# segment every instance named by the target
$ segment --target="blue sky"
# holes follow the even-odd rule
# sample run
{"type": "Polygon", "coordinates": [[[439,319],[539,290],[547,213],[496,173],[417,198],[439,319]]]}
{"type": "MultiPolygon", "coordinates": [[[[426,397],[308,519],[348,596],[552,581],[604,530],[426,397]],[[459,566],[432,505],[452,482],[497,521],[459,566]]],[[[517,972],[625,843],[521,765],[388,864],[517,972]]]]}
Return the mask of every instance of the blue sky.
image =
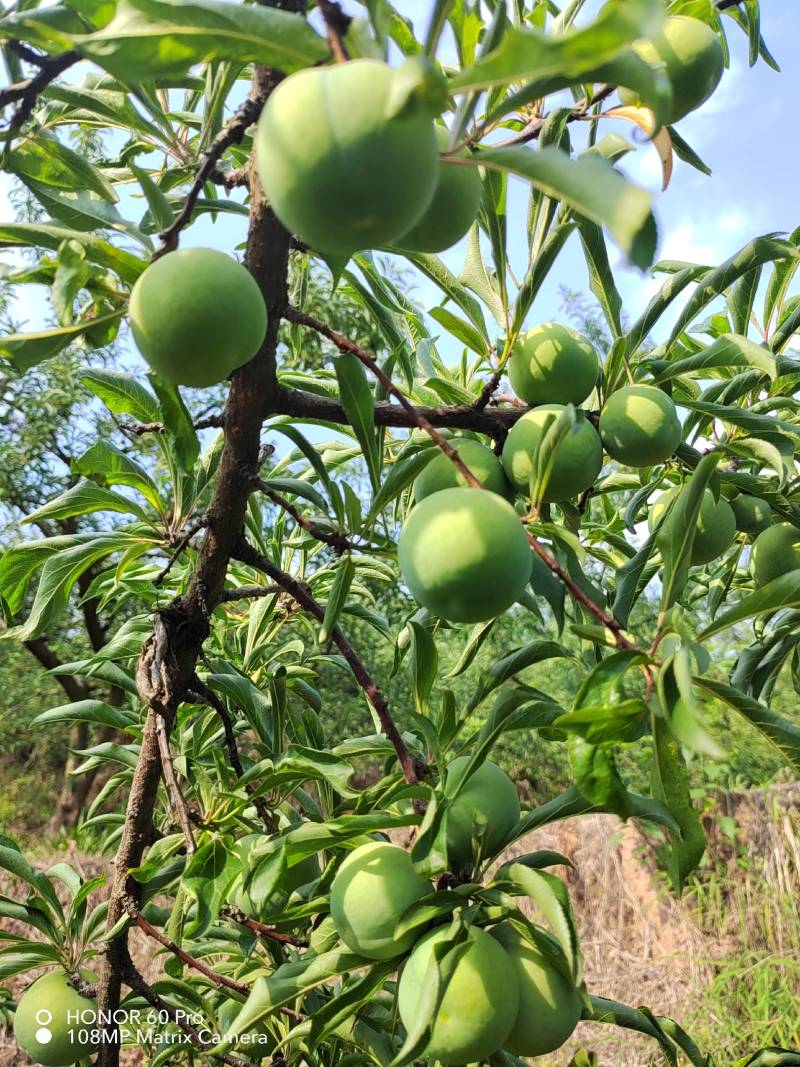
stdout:
{"type": "MultiPolygon", "coordinates": [[[[761,61],[754,69],[748,68],[746,38],[729,19],[732,63],[712,101],[680,123],[680,131],[711,167],[714,174],[708,178],[677,159],[672,183],[666,193],[660,193],[660,166],[655,150],[643,143],[623,164],[630,177],[653,190],[660,231],[660,257],[718,264],[753,236],[773,230],[791,231],[798,222],[797,177],[800,149],[787,126],[787,113],[800,88],[800,67],[793,58],[800,35],[800,3],[795,0],[763,0],[762,31],[783,72],[777,75],[761,61]]],[[[588,292],[586,271],[578,240],[573,236],[557,262],[531,311],[530,324],[559,316],[560,285],[588,292]]],[[[610,254],[628,318],[635,318],[660,282],[626,266],[623,257],[612,246],[610,254]]],[[[184,234],[183,245],[212,244],[230,251],[244,238],[245,220],[224,214],[214,226],[204,219],[184,234]]],[[[512,258],[520,259],[526,242],[523,227],[526,187],[514,179],[511,218],[519,221],[509,226],[512,258]]],[[[20,313],[27,319],[26,330],[45,326],[43,294],[21,293],[20,313]]],[[[440,293],[422,277],[414,289],[414,298],[426,308],[440,301],[440,293]]],[[[403,9],[422,31],[431,0],[407,0],[403,9]]],[[[7,177],[0,175],[0,217],[11,219],[7,177]]],[[[444,256],[456,272],[460,271],[464,248],[455,247],[444,256]]],[[[607,131],[615,130],[630,138],[633,126],[608,119],[602,124],[607,131]]],[[[590,17],[600,0],[590,0],[584,17],[590,17]]],[[[139,205],[132,213],[136,218],[142,209],[139,205]]]]}

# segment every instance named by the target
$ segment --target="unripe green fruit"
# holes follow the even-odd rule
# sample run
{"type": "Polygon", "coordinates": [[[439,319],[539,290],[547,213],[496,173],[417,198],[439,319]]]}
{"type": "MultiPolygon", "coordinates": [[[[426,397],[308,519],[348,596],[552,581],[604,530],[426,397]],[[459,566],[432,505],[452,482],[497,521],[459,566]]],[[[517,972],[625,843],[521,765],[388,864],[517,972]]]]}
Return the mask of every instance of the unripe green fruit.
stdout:
{"type": "Polygon", "coordinates": [[[573,1032],[582,1012],[582,1001],[576,987],[549,962],[534,944],[524,939],[510,923],[504,922],[492,929],[491,934],[504,948],[513,964],[519,987],[519,1011],[511,1030],[504,1043],[505,1049],[520,1057],[537,1057],[559,1048],[573,1032]]]}
{"type": "Polygon", "coordinates": [[[402,576],[416,600],[436,615],[454,622],[476,622],[490,619],[506,610],[520,598],[531,577],[531,552],[522,524],[512,506],[494,493],[468,488],[453,488],[434,493],[416,505],[406,520],[398,541],[398,559],[402,576]]]}
{"type": "Polygon", "coordinates": [[[431,109],[406,91],[400,100],[405,71],[375,60],[363,59],[336,65],[302,69],[280,83],[266,102],[256,132],[256,165],[271,206],[283,225],[320,252],[348,256],[358,249],[383,247],[410,230],[421,218],[434,198],[439,162],[431,109]]]}
{"type": "MultiPolygon", "coordinates": [[[[710,97],[717,87],[724,71],[724,53],[718,37],[707,23],[688,16],[671,16],[665,20],[660,34],[653,40],[640,40],[633,46],[641,58],[652,65],[663,64],[672,87],[672,108],[669,121],[675,123],[700,106],[710,97]]],[[[638,104],[638,94],[633,90],[621,88],[619,94],[623,104],[638,104]]]]}
{"type": "MultiPolygon", "coordinates": [[[[393,246],[397,251],[436,253],[451,247],[465,235],[476,219],[480,204],[482,188],[478,167],[445,162],[440,159],[438,166],[438,177],[433,199],[420,220],[409,231],[393,242],[393,246]]],[[[449,134],[446,129],[436,126],[437,147],[441,153],[449,146],[449,134]]],[[[457,155],[469,158],[469,153],[463,149],[457,155]]]]}
{"type": "MultiPolygon", "coordinates": [[[[691,565],[698,565],[712,561],[720,557],[732,542],[736,532],[735,516],[730,505],[723,497],[716,501],[710,489],[706,489],[702,498],[691,555],[691,565]]],[[[675,487],[660,495],[652,505],[648,519],[649,528],[653,532],[671,503],[680,491],[680,487],[675,487]]]]}
{"type": "Polygon", "coordinates": [[[130,323],[135,341],[143,357],[156,372],[174,384],[205,388],[223,381],[232,371],[250,360],[260,348],[266,334],[267,314],[263,297],[252,275],[230,256],[212,249],[195,248],[168,253],[147,267],[134,285],[130,299],[130,323]]]}
{"type": "Polygon", "coordinates": [[[398,939],[394,935],[394,929],[401,916],[416,901],[432,891],[430,884],[414,871],[409,854],[398,846],[386,842],[374,841],[359,847],[344,860],[334,879],[331,890],[331,915],[342,940],[353,952],[371,959],[388,959],[408,951],[419,933],[414,929],[398,939]]]}
{"type": "MultiPolygon", "coordinates": [[[[438,1060],[445,1064],[460,1065],[484,1060],[503,1045],[516,1017],[519,1004],[519,990],[512,962],[501,945],[482,929],[473,926],[469,932],[469,946],[456,964],[434,1022],[430,1040],[421,1057],[428,1061],[438,1060]]],[[[398,987],[398,1010],[406,1030],[414,1028],[424,1007],[425,978],[435,945],[447,937],[449,927],[439,927],[423,937],[415,947],[403,970],[398,987]]]]}
{"type": "Polygon", "coordinates": [[[604,447],[612,458],[628,467],[647,467],[663,462],[674,452],[681,440],[681,427],[674,403],[661,389],[647,385],[631,385],[614,392],[605,403],[600,416],[599,429],[604,447]]]}
{"type": "Polygon", "coordinates": [[[750,563],[751,573],[758,588],[789,572],[800,570],[800,530],[788,523],[781,523],[768,528],[758,535],[752,547],[750,563]]]}
{"type": "Polygon", "coordinates": [[[596,384],[600,367],[596,351],[588,341],[576,332],[558,323],[546,323],[533,328],[520,338],[514,346],[508,364],[510,382],[517,395],[531,405],[581,403],[589,396],[596,384]]]}
{"type": "MultiPolygon", "coordinates": [[[[497,851],[520,818],[520,805],[517,791],[511,779],[499,766],[488,760],[479,766],[469,778],[447,811],[447,851],[452,871],[458,872],[471,867],[473,861],[472,846],[473,832],[476,839],[483,839],[483,857],[490,856],[497,851]]],[[[458,773],[468,762],[468,756],[454,758],[447,766],[446,774],[447,780],[458,773]]]]}
{"type": "Polygon", "coordinates": [[[737,529],[751,537],[755,537],[769,526],[772,520],[772,512],[769,504],[762,499],[746,494],[738,494],[730,503],[735,516],[737,529]]]}
{"type": "MultiPolygon", "coordinates": [[[[508,499],[514,496],[498,457],[486,446],[475,440],[465,438],[451,441],[461,459],[482,484],[487,489],[508,499]]],[[[466,485],[466,481],[461,473],[443,452],[436,450],[431,459],[414,481],[414,498],[418,502],[433,494],[445,489],[466,485]]]]}
{"type": "MultiPolygon", "coordinates": [[[[602,446],[599,436],[582,411],[577,411],[575,425],[558,445],[548,481],[542,496],[543,502],[560,502],[572,498],[591,486],[602,469],[602,446]]],[[[563,410],[562,406],[549,404],[538,407],[522,416],[514,425],[507,436],[502,453],[502,464],[509,480],[522,495],[530,496],[535,456],[553,419],[563,410]]]]}
{"type": "MultiPolygon", "coordinates": [[[[69,983],[69,978],[63,970],[48,972],[35,981],[20,999],[14,1017],[14,1034],[19,1047],[36,1063],[51,1067],[67,1067],[92,1054],[95,1048],[92,1042],[79,1042],[79,1034],[97,1029],[95,1018],[98,1003],[80,995],[69,983]],[[87,1012],[86,1021],[81,1021],[76,1013],[87,1012]]],[[[96,979],[91,972],[81,971],[85,980],[92,982],[96,979]]]]}

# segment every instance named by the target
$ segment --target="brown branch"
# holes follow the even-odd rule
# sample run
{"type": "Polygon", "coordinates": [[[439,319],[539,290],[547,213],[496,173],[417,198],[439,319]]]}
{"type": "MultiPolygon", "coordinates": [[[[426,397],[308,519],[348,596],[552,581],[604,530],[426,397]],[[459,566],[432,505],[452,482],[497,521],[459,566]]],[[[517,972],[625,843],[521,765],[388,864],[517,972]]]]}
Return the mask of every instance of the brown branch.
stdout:
{"type": "Polygon", "coordinates": [[[167,563],[152,581],[155,586],[160,586],[168,575],[174,565],[190,543],[192,539],[197,533],[208,525],[208,517],[204,515],[199,517],[189,526],[184,534],[180,537],[175,546],[173,553],[167,563]]]}
{"type": "Polygon", "coordinates": [[[353,550],[356,546],[350,542],[344,533],[338,530],[328,531],[304,516],[297,507],[262,480],[258,480],[256,484],[258,489],[278,506],[289,514],[299,526],[317,540],[330,546],[339,554],[349,550],[353,550]]]}
{"type": "Polygon", "coordinates": [[[248,599],[257,599],[284,592],[279,585],[245,585],[224,590],[219,599],[219,603],[228,603],[248,599]]]}
{"type": "Polygon", "coordinates": [[[353,20],[342,11],[340,4],[331,0],[317,0],[317,6],[325,23],[327,39],[333,56],[337,63],[347,62],[350,57],[343,40],[352,21],[353,20]]]}
{"type": "Polygon", "coordinates": [[[743,1],[741,0],[717,0],[716,6],[718,11],[724,11],[731,8],[736,7],[743,1]]]}
{"type": "MultiPolygon", "coordinates": [[[[207,685],[195,674],[191,682],[192,687],[187,693],[188,697],[200,703],[205,703],[215,711],[222,722],[228,758],[231,765],[238,778],[242,778],[245,773],[238,748],[231,718],[225,705],[207,685]]],[[[245,789],[262,821],[270,833],[277,829],[277,823],[264,797],[257,794],[256,786],[248,782],[245,789]]]]}
{"type": "Polygon", "coordinates": [[[172,807],[185,838],[187,855],[191,856],[197,850],[186,805],[176,777],[171,753],[166,725],[162,716],[157,714],[156,721],[156,728],[163,776],[170,798],[172,807]]]}
{"type": "MultiPolygon", "coordinates": [[[[138,994],[159,1012],[165,1013],[170,1020],[182,1030],[199,1049],[204,1051],[213,1050],[216,1046],[212,1043],[204,1041],[200,1034],[185,1018],[185,1012],[180,1013],[156,993],[136,968],[133,962],[129,960],[124,972],[124,980],[134,993],[138,994]]],[[[248,1067],[248,1061],[222,1053],[215,1053],[213,1057],[232,1067],[248,1067]]]]}
{"type": "MultiPolygon", "coordinates": [[[[536,115],[519,131],[511,137],[491,147],[507,147],[529,143],[539,138],[545,123],[546,116],[536,115]]],[[[568,123],[582,120],[588,117],[591,109],[597,104],[609,97],[617,88],[613,85],[606,85],[601,88],[587,101],[574,109],[567,118],[568,123]]],[[[486,131],[481,128],[477,133],[478,140],[486,131]]]]}
{"type": "Polygon", "coordinates": [[[308,947],[308,942],[288,934],[282,933],[269,926],[251,918],[238,909],[229,905],[224,905],[220,912],[224,916],[229,917],[235,922],[268,939],[280,944],[289,945],[296,947],[308,947]]]}
{"type": "Polygon", "coordinates": [[[123,903],[125,910],[135,924],[149,937],[155,940],[188,967],[192,968],[211,980],[218,987],[225,987],[241,995],[248,996],[249,988],[245,985],[218,973],[201,961],[190,955],[176,943],[163,934],[142,915],[135,900],[130,896],[126,896],[123,903]]]}
{"type": "Polygon", "coordinates": [[[68,51],[45,59],[39,64],[39,70],[33,77],[0,89],[0,110],[17,101],[17,106],[8,125],[5,138],[6,144],[14,134],[20,130],[32,113],[39,95],[48,85],[82,58],[76,51],[68,51]]]}
{"type": "MultiPolygon", "coordinates": [[[[417,762],[408,750],[395,724],[384,696],[369,674],[364,664],[337,625],[331,632],[331,638],[350,667],[354,677],[374,709],[384,732],[394,748],[405,778],[410,785],[418,782],[425,769],[418,766],[417,762]]],[[[243,540],[236,551],[237,558],[242,562],[262,571],[289,593],[306,612],[322,623],[324,617],[324,609],[314,598],[306,586],[291,575],[281,569],[243,540]]]]}
{"type": "Polygon", "coordinates": [[[480,412],[484,410],[489,404],[503,377],[504,367],[500,367],[494,371],[490,377],[485,383],[478,397],[473,406],[475,411],[480,412]]]}
{"type": "MultiPolygon", "coordinates": [[[[164,433],[166,428],[163,423],[158,421],[152,422],[118,421],[117,425],[120,430],[136,436],[142,436],[148,433],[164,433]]],[[[224,428],[224,415],[216,414],[197,419],[193,424],[195,431],[209,428],[224,428]]]]}
{"type": "Polygon", "coordinates": [[[159,233],[160,244],[151,258],[153,260],[177,248],[180,232],[190,221],[203,187],[213,173],[218,172],[217,164],[229,147],[241,143],[247,130],[258,118],[265,102],[267,93],[258,91],[256,86],[234,115],[215,137],[200,166],[190,189],[184,200],[182,208],[169,227],[159,233]]]}

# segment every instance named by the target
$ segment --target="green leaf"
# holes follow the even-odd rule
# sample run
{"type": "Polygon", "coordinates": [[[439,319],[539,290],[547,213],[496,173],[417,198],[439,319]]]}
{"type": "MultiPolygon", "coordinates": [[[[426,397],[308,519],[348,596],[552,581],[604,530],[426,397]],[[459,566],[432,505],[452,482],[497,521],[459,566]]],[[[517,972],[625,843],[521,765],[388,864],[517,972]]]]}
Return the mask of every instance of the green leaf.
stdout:
{"type": "Polygon", "coordinates": [[[51,135],[40,131],[35,138],[27,138],[17,144],[5,158],[5,168],[24,180],[32,179],[40,184],[60,190],[77,191],[90,190],[112,205],[118,198],[112,187],[101,172],[80,155],[51,135]]]}
{"type": "Polygon", "coordinates": [[[196,915],[184,932],[190,936],[200,936],[208,930],[224,902],[231,883],[239,871],[239,860],[229,851],[221,839],[217,838],[200,846],[189,859],[181,881],[181,888],[198,903],[196,915]]]}
{"type": "Polygon", "coordinates": [[[786,608],[800,607],[800,571],[795,570],[780,576],[754,592],[744,596],[739,603],[719,616],[698,634],[697,639],[703,641],[729,627],[750,618],[755,618],[786,608]]]}
{"type": "Polygon", "coordinates": [[[488,344],[478,331],[467,322],[444,307],[433,307],[429,313],[434,320],[444,327],[448,333],[479,355],[483,356],[487,354],[488,344]]]}
{"type": "Polygon", "coordinates": [[[705,850],[705,836],[702,825],[691,801],[688,774],[679,743],[665,720],[654,716],[652,720],[654,759],[652,774],[652,789],[655,798],[663,802],[680,826],[680,834],[672,834],[669,864],[669,871],[672,884],[676,892],[681,892],[686,878],[698,865],[705,850]]]}
{"type": "Polygon", "coordinates": [[[97,725],[109,726],[118,729],[130,731],[136,720],[128,713],[109,705],[103,701],[94,699],[87,699],[66,705],[59,706],[40,713],[31,720],[30,726],[34,727],[66,722],[85,722],[97,725]]]}
{"type": "Polygon", "coordinates": [[[653,374],[654,383],[660,383],[682,375],[709,369],[723,369],[735,367],[753,367],[773,380],[777,375],[775,356],[770,350],[740,335],[724,333],[711,344],[692,355],[673,361],[653,374]]]}
{"type": "Polygon", "coordinates": [[[411,634],[410,651],[408,669],[414,685],[414,697],[417,712],[421,715],[427,715],[429,698],[437,676],[439,660],[435,641],[428,629],[413,620],[408,623],[411,634]]]}
{"type": "Polygon", "coordinates": [[[177,387],[150,370],[148,378],[157,396],[161,419],[168,434],[180,467],[185,472],[192,471],[200,451],[200,444],[189,412],[177,387]]]}
{"type": "Polygon", "coordinates": [[[0,867],[31,886],[44,903],[48,905],[53,916],[63,916],[63,910],[58,900],[54,887],[46,875],[34,869],[20,851],[14,842],[4,835],[0,835],[0,867]]]}
{"type": "Polygon", "coordinates": [[[90,331],[103,324],[117,321],[125,314],[124,309],[120,309],[66,326],[27,334],[11,334],[0,338],[0,354],[12,362],[22,373],[62,351],[68,344],[90,331]]]}
{"type": "Polygon", "coordinates": [[[125,82],[148,81],[157,76],[181,74],[197,63],[226,60],[242,63],[256,63],[288,73],[328,59],[328,45],[302,16],[271,7],[244,6],[219,0],[119,0],[114,18],[101,30],[89,35],[73,35],[72,45],[85,57],[125,82]]]}
{"type": "Polygon", "coordinates": [[[559,35],[546,34],[534,29],[509,28],[504,34],[497,48],[470,67],[456,75],[448,84],[451,92],[485,89],[498,85],[533,80],[531,99],[540,96],[552,78],[564,78],[575,84],[585,80],[583,76],[603,62],[611,60],[638,38],[650,35],[658,29],[663,16],[663,8],[657,0],[610,0],[592,24],[585,28],[569,30],[559,35]]]}
{"type": "Polygon", "coordinates": [[[123,281],[133,284],[148,264],[145,260],[137,257],[92,234],[78,233],[74,230],[45,224],[19,223],[0,223],[0,247],[40,247],[57,251],[64,240],[75,240],[85,249],[87,259],[117,273],[123,281]]]}
{"type": "Polygon", "coordinates": [[[161,416],[160,408],[155,398],[139,381],[134,375],[110,369],[92,368],[82,372],[81,379],[113,414],[128,414],[137,420],[144,422],[158,421],[161,416]]]}
{"type": "MultiPolygon", "coordinates": [[[[631,328],[625,337],[627,354],[634,354],[646,340],[650,331],[660,319],[670,305],[689,284],[708,272],[710,268],[700,265],[690,265],[670,275],[664,283],[658,293],[652,298],[644,312],[631,328]]],[[[658,265],[652,269],[657,270],[658,265]]]]}
{"type": "Polygon", "coordinates": [[[662,612],[666,611],[680,596],[688,579],[693,544],[704,493],[716,469],[720,457],[718,453],[711,452],[702,458],[689,479],[670,506],[655,535],[663,563],[662,590],[662,612]]]}
{"type": "Polygon", "coordinates": [[[669,1067],[678,1067],[677,1051],[654,1016],[649,1012],[601,997],[590,995],[590,1011],[584,1010],[582,1019],[598,1023],[609,1023],[615,1026],[633,1030],[654,1038],[660,1046],[669,1067]]]}
{"type": "Polygon", "coordinates": [[[570,658],[572,654],[562,645],[556,642],[544,640],[535,640],[503,657],[483,672],[479,683],[467,706],[467,711],[473,711],[489,694],[516,674],[537,663],[556,658],[570,658]]]}
{"type": "Polygon", "coordinates": [[[558,878],[547,872],[535,869],[519,862],[512,862],[502,868],[497,877],[509,881],[533,901],[549,923],[565,955],[573,980],[579,984],[581,975],[581,963],[579,939],[567,888],[558,878]]]}
{"type": "Polygon", "coordinates": [[[339,562],[325,607],[324,617],[318,635],[318,643],[323,646],[327,644],[333,631],[338,624],[338,620],[346,602],[356,571],[355,563],[349,553],[343,556],[339,562]]]}
{"type": "Polygon", "coordinates": [[[334,366],[339,387],[340,399],[349,423],[356,435],[365,459],[373,491],[377,490],[380,483],[380,449],[375,432],[374,413],[374,396],[369,384],[366,370],[360,361],[351,353],[342,353],[337,358],[334,366]]]}
{"type": "Polygon", "coordinates": [[[778,750],[786,761],[796,770],[800,770],[800,727],[775,713],[771,709],[735,687],[706,677],[696,676],[694,680],[695,684],[725,703],[758,729],[778,750]]]}
{"type": "Polygon", "coordinates": [[[476,154],[474,161],[479,165],[514,173],[530,181],[548,195],[559,200],[596,223],[607,226],[612,236],[623,249],[631,263],[643,269],[652,264],[657,238],[656,224],[651,213],[651,196],[643,189],[627,181],[607,160],[596,154],[587,154],[575,159],[556,148],[549,147],[534,151],[525,147],[488,148],[476,154]]]}
{"type": "Polygon", "coordinates": [[[48,519],[58,519],[105,511],[134,515],[144,521],[148,521],[149,516],[139,505],[118,493],[100,487],[87,479],[80,479],[77,483],[55,498],[26,516],[23,523],[33,523],[48,519]]]}
{"type": "Polygon", "coordinates": [[[98,441],[72,463],[76,473],[85,475],[96,480],[100,479],[108,485],[125,485],[138,490],[159,513],[165,509],[157,486],[144,469],[120,450],[102,441],[98,441]]]}
{"type": "Polygon", "coordinates": [[[709,734],[706,727],[703,714],[694,693],[692,681],[692,662],[690,649],[683,647],[665,661],[658,675],[657,690],[662,713],[672,732],[682,746],[716,759],[724,758],[725,752],[709,734]]]}
{"type": "Polygon", "coordinates": [[[585,218],[581,218],[578,223],[578,231],[586,260],[591,290],[599,302],[609,326],[613,337],[618,337],[622,332],[621,319],[622,299],[616,286],[609,262],[602,230],[599,226],[585,218]]]}
{"type": "Polygon", "coordinates": [[[147,202],[150,214],[157,230],[165,230],[171,226],[174,216],[172,206],[166,195],[160,187],[147,172],[129,160],[128,167],[137,179],[141,187],[147,202]]]}

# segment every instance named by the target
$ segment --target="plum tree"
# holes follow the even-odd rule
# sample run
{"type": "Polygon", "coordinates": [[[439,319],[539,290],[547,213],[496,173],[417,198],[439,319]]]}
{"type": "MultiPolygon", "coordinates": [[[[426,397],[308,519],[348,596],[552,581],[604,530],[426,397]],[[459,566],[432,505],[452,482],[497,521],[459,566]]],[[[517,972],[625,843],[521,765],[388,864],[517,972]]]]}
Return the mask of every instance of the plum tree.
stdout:
{"type": "Polygon", "coordinates": [[[610,456],[626,466],[637,467],[651,466],[663,462],[674,452],[681,439],[681,426],[674,403],[661,389],[647,385],[632,385],[616,390],[606,401],[600,414],[599,429],[603,445],[610,456]]]}
{"type": "Polygon", "coordinates": [[[134,338],[141,353],[154,370],[175,384],[197,387],[206,387],[221,382],[235,369],[250,360],[265,339],[267,314],[263,297],[252,275],[231,257],[213,249],[195,248],[171,252],[152,263],[140,276],[133,288],[130,299],[130,322],[134,338]]]}
{"type": "Polygon", "coordinates": [[[256,158],[259,174],[274,212],[287,228],[323,253],[348,256],[359,248],[384,246],[407,233],[423,216],[434,198],[439,172],[439,161],[432,110],[420,88],[434,76],[424,68],[419,68],[423,85],[414,86],[409,68],[397,70],[377,60],[361,59],[335,66],[301,70],[282,82],[270,96],[260,118],[256,138],[256,158]]]}
{"type": "Polygon", "coordinates": [[[504,948],[513,964],[519,988],[519,1010],[511,1030],[504,1042],[504,1048],[517,1056],[528,1057],[541,1056],[558,1048],[569,1038],[582,1014],[582,999],[575,985],[556,968],[533,942],[527,939],[507,920],[493,928],[490,933],[504,948]]]}
{"type": "MultiPolygon", "coordinates": [[[[542,496],[544,502],[560,502],[570,499],[590,487],[596,479],[602,467],[602,445],[597,432],[581,410],[577,410],[574,425],[556,447],[549,475],[542,496]]],[[[503,446],[502,463],[509,481],[522,495],[529,496],[531,491],[531,479],[535,470],[536,457],[546,433],[553,420],[563,409],[560,405],[549,404],[538,407],[522,416],[511,429],[503,446]]]]}
{"type": "MultiPolygon", "coordinates": [[[[473,861],[473,839],[482,840],[483,856],[492,856],[503,843],[520,818],[520,803],[516,788],[506,773],[492,761],[486,759],[470,776],[447,811],[447,852],[453,870],[459,871],[471,868],[473,861]]],[[[446,775],[447,782],[458,778],[469,761],[468,755],[454,758],[448,765],[446,775]]]]}
{"type": "Polygon", "coordinates": [[[561,324],[552,322],[536,326],[520,337],[513,348],[508,363],[509,380],[517,395],[531,405],[583,403],[595,387],[600,369],[598,357],[594,347],[581,335],[561,324]]]}
{"type": "Polygon", "coordinates": [[[400,847],[384,841],[374,841],[358,847],[342,862],[331,888],[331,915],[342,940],[352,951],[371,959],[388,959],[407,951],[413,943],[417,932],[413,930],[399,938],[394,937],[394,930],[399,918],[414,902],[432,891],[430,884],[414,871],[408,853],[400,847]]]}
{"type": "MultiPolygon", "coordinates": [[[[96,1028],[97,1003],[79,994],[64,971],[56,970],[41,976],[25,992],[20,999],[14,1017],[14,1033],[18,1044],[33,1061],[46,1067],[67,1067],[93,1053],[95,1047],[90,1035],[96,1028]],[[83,1022],[79,1021],[81,1013],[85,1013],[83,1022]]],[[[81,973],[85,980],[93,982],[95,976],[89,971],[81,973]]]]}
{"type": "MultiPolygon", "coordinates": [[[[468,934],[468,946],[456,964],[434,1020],[429,1041],[424,1051],[425,1058],[448,1064],[459,1065],[481,1061],[497,1051],[507,1038],[517,1014],[519,1003],[519,989],[512,962],[501,945],[480,927],[471,927],[468,934]]],[[[398,988],[398,1007],[401,1019],[407,1030],[413,1029],[426,1005],[425,979],[436,945],[448,937],[448,927],[440,927],[426,934],[414,948],[403,969],[398,988]]]]}
{"type": "MultiPolygon", "coordinates": [[[[471,472],[475,475],[485,488],[506,498],[513,498],[513,492],[506,478],[501,462],[491,449],[474,439],[464,438],[450,440],[455,449],[471,472]]],[[[432,494],[442,490],[467,485],[464,477],[447,456],[437,450],[415,480],[413,488],[415,500],[419,502],[432,494]]]]}
{"type": "MultiPolygon", "coordinates": [[[[698,565],[718,559],[732,542],[736,531],[735,517],[730,505],[723,497],[716,501],[711,490],[707,488],[703,494],[691,554],[692,565],[698,565]]],[[[653,503],[648,518],[648,523],[651,531],[655,529],[680,491],[680,487],[673,487],[660,495],[653,503]]]]}
{"type": "MultiPolygon", "coordinates": [[[[418,222],[409,230],[393,242],[393,246],[397,251],[434,253],[446,250],[462,238],[474,223],[479,210],[482,186],[478,169],[440,160],[435,191],[431,202],[418,222]]],[[[440,126],[436,126],[437,147],[441,153],[448,148],[450,139],[448,131],[440,126]]],[[[463,149],[455,154],[465,159],[469,154],[463,149]]]]}
{"type": "Polygon", "coordinates": [[[750,568],[756,586],[761,587],[787,573],[800,569],[800,529],[788,523],[779,523],[764,530],[756,537],[751,550],[750,568]]]}
{"type": "Polygon", "coordinates": [[[398,541],[398,559],[402,576],[416,600],[435,614],[454,622],[485,621],[503,612],[520,598],[531,577],[531,553],[527,539],[512,506],[496,494],[469,488],[442,489],[422,500],[407,517],[398,541]]]}
{"type": "Polygon", "coordinates": [[[753,538],[763,531],[772,523],[772,511],[770,505],[763,499],[744,493],[739,493],[730,502],[735,517],[737,530],[753,538]]]}
{"type": "MultiPolygon", "coordinates": [[[[717,35],[707,23],[689,16],[675,15],[666,19],[657,37],[638,41],[634,47],[641,57],[653,65],[663,64],[672,86],[672,106],[670,120],[673,124],[702,105],[711,96],[721,80],[725,65],[724,53],[717,35]]],[[[623,103],[632,104],[641,102],[633,90],[621,89],[620,94],[623,103]]]]}

